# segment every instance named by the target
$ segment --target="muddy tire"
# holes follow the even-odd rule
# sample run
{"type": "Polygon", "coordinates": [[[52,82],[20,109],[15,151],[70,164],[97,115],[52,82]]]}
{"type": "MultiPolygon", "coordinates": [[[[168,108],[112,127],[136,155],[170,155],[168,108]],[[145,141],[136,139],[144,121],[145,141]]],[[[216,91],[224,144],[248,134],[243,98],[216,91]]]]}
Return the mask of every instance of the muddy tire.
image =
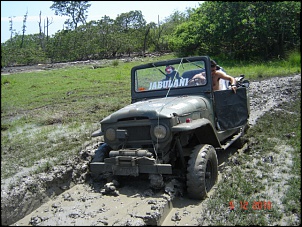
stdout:
{"type": "MultiPolygon", "coordinates": [[[[111,149],[106,143],[102,143],[95,152],[95,154],[92,159],[91,163],[96,162],[104,162],[104,159],[109,157],[109,153],[111,149]]],[[[104,174],[102,175],[92,172],[90,172],[90,175],[93,181],[98,181],[102,179],[108,177],[104,174]]]]}
{"type": "Polygon", "coordinates": [[[194,199],[203,199],[207,197],[207,194],[215,184],[217,182],[218,174],[218,162],[216,152],[213,146],[207,144],[203,144],[195,147],[192,153],[188,162],[187,171],[187,191],[189,198],[194,199]]]}
{"type": "Polygon", "coordinates": [[[102,143],[95,152],[95,155],[93,157],[92,162],[104,162],[104,159],[109,157],[109,153],[111,149],[106,143],[102,143]]]}

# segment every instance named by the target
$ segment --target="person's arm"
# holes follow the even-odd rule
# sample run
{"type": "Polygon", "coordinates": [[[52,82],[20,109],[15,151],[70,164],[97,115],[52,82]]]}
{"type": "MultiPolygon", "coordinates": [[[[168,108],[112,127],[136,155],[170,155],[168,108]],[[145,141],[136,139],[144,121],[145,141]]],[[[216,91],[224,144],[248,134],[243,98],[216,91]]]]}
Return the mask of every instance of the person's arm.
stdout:
{"type": "Polygon", "coordinates": [[[230,76],[223,72],[219,72],[220,74],[220,78],[227,80],[229,80],[231,84],[231,89],[236,93],[237,88],[236,83],[236,81],[234,77],[230,76]]]}

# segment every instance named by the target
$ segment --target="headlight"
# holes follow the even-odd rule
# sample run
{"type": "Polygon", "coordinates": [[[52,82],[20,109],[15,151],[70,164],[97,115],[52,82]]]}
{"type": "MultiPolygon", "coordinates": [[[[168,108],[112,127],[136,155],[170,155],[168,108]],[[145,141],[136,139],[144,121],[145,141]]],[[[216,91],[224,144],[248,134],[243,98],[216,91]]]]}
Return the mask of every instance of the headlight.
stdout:
{"type": "Polygon", "coordinates": [[[154,127],[154,134],[157,139],[161,139],[165,138],[167,134],[167,130],[166,127],[165,127],[162,125],[158,125],[154,127]]]}
{"type": "Polygon", "coordinates": [[[105,137],[109,140],[111,141],[115,140],[116,136],[116,133],[114,129],[112,128],[108,128],[105,133],[105,137]]]}

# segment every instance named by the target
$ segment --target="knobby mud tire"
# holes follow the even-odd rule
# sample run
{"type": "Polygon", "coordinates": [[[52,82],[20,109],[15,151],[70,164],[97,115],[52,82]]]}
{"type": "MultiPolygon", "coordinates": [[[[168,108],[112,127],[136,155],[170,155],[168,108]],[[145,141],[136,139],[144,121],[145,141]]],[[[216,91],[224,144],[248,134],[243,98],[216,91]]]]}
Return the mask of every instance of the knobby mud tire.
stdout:
{"type": "MultiPolygon", "coordinates": [[[[106,143],[101,143],[98,148],[95,152],[95,154],[92,159],[91,163],[96,162],[104,162],[104,159],[109,157],[109,153],[111,149],[106,143]]],[[[98,181],[102,179],[102,178],[106,178],[106,175],[103,176],[99,174],[93,173],[95,172],[90,171],[90,175],[93,181],[98,181]]]]}
{"type": "Polygon", "coordinates": [[[104,159],[109,157],[109,153],[111,149],[106,143],[102,143],[95,152],[95,155],[93,157],[92,162],[104,162],[104,159]]]}
{"type": "Polygon", "coordinates": [[[188,162],[187,173],[187,191],[189,198],[194,199],[205,199],[208,195],[208,193],[217,181],[218,177],[218,164],[217,155],[215,149],[212,145],[204,144],[195,147],[192,153],[188,162]]]}

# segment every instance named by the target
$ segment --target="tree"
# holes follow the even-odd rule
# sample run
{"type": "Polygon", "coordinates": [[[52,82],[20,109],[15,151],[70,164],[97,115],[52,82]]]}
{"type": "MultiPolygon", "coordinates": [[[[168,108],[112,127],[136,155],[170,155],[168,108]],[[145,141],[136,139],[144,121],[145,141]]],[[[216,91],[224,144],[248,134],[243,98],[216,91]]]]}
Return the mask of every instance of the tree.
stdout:
{"type": "Polygon", "coordinates": [[[13,19],[10,17],[10,39],[2,45],[2,61],[4,65],[24,64],[49,61],[54,62],[117,57],[127,54],[139,53],[143,54],[147,51],[173,51],[180,56],[205,55],[214,56],[216,60],[222,59],[247,60],[268,60],[285,57],[289,52],[300,48],[300,20],[301,4],[295,1],[277,2],[270,1],[244,2],[205,1],[196,9],[188,9],[184,13],[176,11],[162,21],[154,22],[147,24],[141,12],[137,10],[121,14],[114,20],[105,15],[101,20],[86,23],[85,13],[90,5],[86,2],[54,2],[51,8],[56,10],[57,14],[70,16],[70,20],[66,21],[69,28],[58,32],[48,39],[48,28],[50,24],[47,17],[47,26],[44,22],[44,35],[42,29],[41,13],[40,12],[39,31],[37,35],[25,36],[27,14],[24,18],[23,35],[17,34],[13,28],[13,19]],[[45,42],[45,35],[47,31],[47,42],[45,42]]]}
{"type": "Polygon", "coordinates": [[[27,21],[28,10],[24,16],[22,30],[22,41],[20,47],[21,49],[23,47],[24,41],[24,37],[26,29],[26,19],[27,21]]]}
{"type": "Polygon", "coordinates": [[[120,26],[122,30],[126,32],[130,29],[139,29],[145,26],[146,24],[146,22],[143,16],[141,11],[137,10],[133,11],[131,11],[127,13],[123,13],[117,16],[116,20],[116,24],[120,26]]]}
{"type": "Polygon", "coordinates": [[[158,21],[157,29],[155,29],[151,40],[155,46],[157,51],[161,51],[165,50],[165,51],[169,50],[168,43],[168,41],[171,35],[174,31],[176,27],[186,22],[190,16],[191,12],[192,14],[191,8],[187,8],[185,12],[181,12],[177,10],[173,12],[170,16],[166,17],[163,22],[158,21]]]}
{"type": "Polygon", "coordinates": [[[47,16],[46,21],[46,25],[45,22],[45,18],[44,21],[44,31],[43,29],[45,35],[45,28],[46,30],[46,37],[48,42],[49,36],[49,26],[53,23],[53,19],[52,17],[50,22],[47,16]]]}
{"type": "Polygon", "coordinates": [[[53,3],[50,9],[55,10],[55,15],[67,16],[71,17],[65,21],[65,24],[71,29],[75,29],[77,28],[79,23],[86,24],[87,13],[86,15],[86,13],[91,4],[88,4],[89,1],[53,1],[53,3]]]}
{"type": "Polygon", "coordinates": [[[45,34],[46,33],[42,33],[41,18],[41,12],[40,10],[39,19],[39,23],[38,21],[39,27],[39,33],[40,41],[40,45],[43,50],[45,50],[44,38],[45,34]]]}
{"type": "Polygon", "coordinates": [[[249,2],[233,2],[207,1],[202,3],[198,9],[190,16],[189,20],[178,26],[169,40],[169,45],[175,51],[182,55],[213,55],[217,57],[245,60],[258,59],[268,60],[279,57],[285,57],[286,52],[300,47],[300,19],[301,3],[292,1],[284,2],[263,1],[249,2]]]}
{"type": "Polygon", "coordinates": [[[141,11],[137,10],[133,11],[132,11],[118,15],[115,21],[116,29],[117,29],[116,34],[118,37],[113,39],[117,39],[119,45],[114,45],[115,48],[121,53],[128,53],[130,56],[130,53],[138,51],[143,52],[144,52],[144,44],[146,29],[146,21],[143,16],[141,11]]]}
{"type": "Polygon", "coordinates": [[[9,19],[9,30],[11,34],[10,40],[11,40],[12,43],[12,39],[15,32],[15,29],[13,29],[13,22],[12,17],[9,17],[10,21],[9,19]]]}

